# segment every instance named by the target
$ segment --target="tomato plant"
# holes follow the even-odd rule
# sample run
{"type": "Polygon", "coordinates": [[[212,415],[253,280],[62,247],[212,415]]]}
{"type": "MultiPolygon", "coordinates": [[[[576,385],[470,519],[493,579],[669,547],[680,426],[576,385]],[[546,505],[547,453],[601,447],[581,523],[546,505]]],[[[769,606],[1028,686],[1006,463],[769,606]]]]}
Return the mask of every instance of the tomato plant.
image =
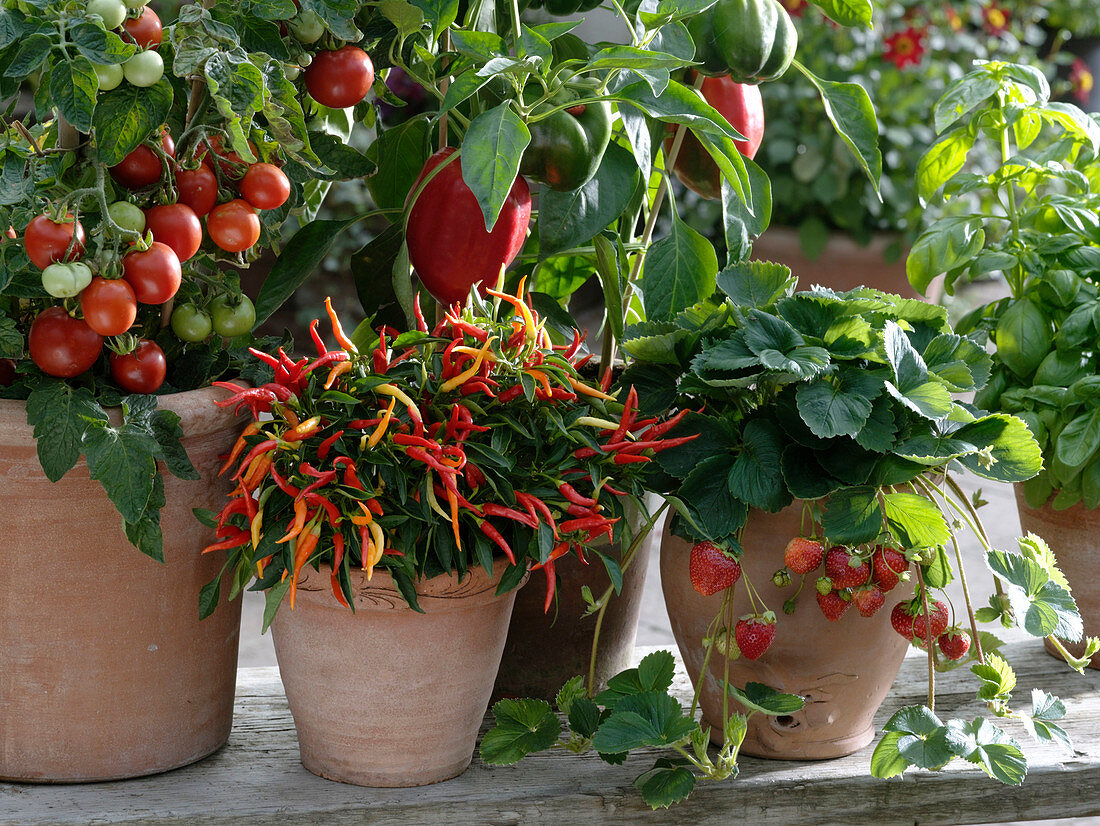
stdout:
{"type": "Polygon", "coordinates": [[[72,378],[85,372],[96,362],[102,350],[103,339],[82,320],[73,318],[61,307],[54,306],[41,311],[32,323],[28,337],[28,344],[30,355],[36,366],[49,375],[64,378],[72,378]]]}
{"type": "Polygon", "coordinates": [[[162,43],[163,35],[163,28],[159,17],[149,6],[142,6],[139,16],[126,19],[124,26],[125,32],[140,49],[155,49],[162,43]]]}
{"type": "Polygon", "coordinates": [[[217,203],[218,191],[218,185],[217,178],[211,167],[207,163],[202,163],[195,169],[182,169],[176,172],[175,181],[178,192],[179,202],[188,206],[192,209],[196,216],[202,217],[208,214],[217,203]]]}
{"type": "Polygon", "coordinates": [[[172,248],[160,242],[154,241],[147,250],[136,250],[127,254],[122,261],[124,279],[130,284],[139,303],[157,305],[162,304],[172,298],[178,290],[182,279],[182,273],[179,259],[172,248]]]}
{"type": "Polygon", "coordinates": [[[126,20],[127,12],[127,6],[120,0],[89,0],[86,9],[88,15],[98,15],[101,19],[105,29],[117,29],[126,20]]]}
{"type": "Polygon", "coordinates": [[[125,201],[117,201],[109,205],[108,211],[111,219],[123,229],[138,233],[144,232],[146,225],[146,217],[144,212],[135,204],[125,201]]]}
{"type": "Polygon", "coordinates": [[[122,279],[106,279],[96,276],[80,294],[81,310],[85,321],[90,328],[102,336],[114,336],[123,334],[134,324],[137,314],[137,302],[134,291],[130,284],[122,279]]]}
{"type": "Polygon", "coordinates": [[[291,195],[290,182],[285,174],[276,166],[266,163],[257,163],[250,166],[239,185],[240,195],[257,209],[275,209],[283,205],[291,195]]]}
{"type": "Polygon", "coordinates": [[[73,221],[71,215],[66,216],[69,221],[58,223],[43,215],[38,215],[31,219],[24,233],[24,245],[28,257],[35,266],[44,269],[51,263],[78,260],[84,252],[85,235],[83,227],[79,221],[73,221]]]}
{"type": "Polygon", "coordinates": [[[213,329],[218,335],[228,338],[234,337],[248,333],[255,322],[255,308],[251,300],[246,295],[232,296],[223,294],[216,297],[211,303],[211,310],[213,329]]]}
{"type": "Polygon", "coordinates": [[[372,61],[365,51],[353,45],[347,45],[335,50],[318,52],[304,72],[305,85],[311,96],[321,104],[333,108],[342,108],[354,106],[366,98],[374,82],[374,69],[372,61]]]}
{"type": "Polygon", "coordinates": [[[43,288],[52,296],[59,298],[69,298],[77,295],[92,281],[92,273],[90,268],[81,261],[71,263],[57,263],[51,264],[44,269],[42,275],[43,288]]]}
{"type": "Polygon", "coordinates": [[[260,238],[260,222],[255,210],[248,202],[241,199],[234,199],[213,209],[207,217],[207,230],[214,243],[222,249],[234,253],[250,249],[260,238]]]}
{"type": "MultiPolygon", "coordinates": [[[[111,177],[122,186],[131,190],[139,190],[151,186],[161,180],[164,170],[164,163],[156,151],[148,145],[141,144],[125,156],[120,163],[110,168],[111,177]]],[[[171,136],[166,129],[161,136],[161,146],[165,154],[171,158],[175,156],[175,145],[171,136]]]]}
{"type": "Polygon", "coordinates": [[[187,204],[178,203],[154,206],[145,213],[147,231],[152,233],[153,239],[166,245],[172,249],[181,263],[188,260],[198,251],[202,241],[202,226],[196,214],[187,204]]]}
{"type": "Polygon", "coordinates": [[[151,50],[137,53],[123,64],[123,71],[125,79],[133,85],[142,88],[152,86],[159,82],[164,74],[164,63],[160,55],[156,51],[151,50]]]}
{"type": "Polygon", "coordinates": [[[154,393],[163,384],[167,370],[167,364],[164,352],[155,342],[144,339],[139,341],[133,351],[125,354],[111,353],[109,360],[111,376],[120,387],[129,392],[143,394],[154,393]]]}
{"type": "Polygon", "coordinates": [[[93,67],[97,77],[99,91],[107,92],[116,88],[122,83],[124,77],[124,72],[121,64],[94,64],[93,67]]]}
{"type": "Polygon", "coordinates": [[[209,337],[213,329],[211,316],[195,305],[190,303],[178,305],[174,310],[170,320],[171,328],[178,338],[186,342],[201,342],[209,337]]]}

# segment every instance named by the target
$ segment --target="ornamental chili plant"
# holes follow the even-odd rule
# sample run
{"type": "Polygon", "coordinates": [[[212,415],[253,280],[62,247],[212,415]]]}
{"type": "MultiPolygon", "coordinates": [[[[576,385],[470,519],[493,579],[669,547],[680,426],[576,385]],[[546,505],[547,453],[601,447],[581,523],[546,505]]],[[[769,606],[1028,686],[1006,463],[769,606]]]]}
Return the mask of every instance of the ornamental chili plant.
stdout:
{"type": "MultiPolygon", "coordinates": [[[[456,304],[431,331],[422,320],[418,330],[401,334],[391,328],[361,328],[349,339],[326,299],[336,349],[330,349],[312,324],[316,356],[294,360],[281,351],[275,356],[253,350],[253,355],[274,369],[274,382],[253,388],[221,383],[231,394],[219,404],[249,411],[254,419],[228,457],[223,470],[237,484],[223,512],[209,517],[218,535],[206,551],[228,550],[235,595],[253,577],[255,590],[267,590],[266,626],[285,597],[293,609],[299,575],[305,565],[329,567],[334,598],[351,605],[350,568],[389,571],[410,606],[418,610],[415,581],[481,566],[490,572],[498,555],[510,561],[499,587],[502,592],[520,584],[529,569],[543,571],[548,611],[555,593],[555,561],[569,553],[613,570],[619,565],[605,544],[623,537],[625,499],[641,504],[645,476],[655,453],[694,437],[667,438],[668,422],[640,416],[633,387],[615,398],[579,376],[580,340],[553,346],[540,319],[522,297],[522,285],[516,295],[493,291],[488,303],[474,295],[465,309],[456,304]]],[[[201,611],[208,614],[216,605],[220,576],[203,590],[201,611]]]]}

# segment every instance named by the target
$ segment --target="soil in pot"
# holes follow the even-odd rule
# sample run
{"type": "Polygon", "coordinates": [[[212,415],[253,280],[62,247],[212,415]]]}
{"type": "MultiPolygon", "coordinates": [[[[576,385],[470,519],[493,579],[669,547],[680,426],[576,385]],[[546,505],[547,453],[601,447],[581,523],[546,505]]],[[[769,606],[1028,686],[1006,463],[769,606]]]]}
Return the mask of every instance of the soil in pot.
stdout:
{"type": "MultiPolygon", "coordinates": [[[[533,697],[552,700],[566,681],[577,675],[588,676],[596,621],[595,615],[586,616],[587,606],[582,596],[582,588],[588,586],[597,600],[611,584],[605,566],[596,554],[589,552],[587,565],[571,554],[555,562],[558,579],[556,603],[545,613],[545,581],[540,572],[518,592],[493,697],[533,697]]],[[[610,677],[630,666],[636,642],[644,588],[651,552],[658,546],[659,524],[643,541],[630,567],[624,572],[621,592],[609,601],[600,631],[595,674],[597,690],[602,689],[610,677]]],[[[645,523],[636,512],[631,518],[633,530],[645,523]]],[[[647,505],[652,511],[661,505],[658,498],[652,496],[647,505]]]]}
{"type": "MultiPolygon", "coordinates": [[[[730,663],[730,683],[740,688],[752,680],[806,698],[805,709],[790,715],[775,717],[753,714],[741,753],[759,757],[800,760],[827,759],[851,754],[869,744],[874,738],[873,716],[891,688],[909,644],[891,628],[889,616],[893,604],[912,597],[912,586],[900,586],[887,595],[886,605],[872,618],[864,618],[852,607],[836,622],[826,620],[817,604],[811,574],[792,615],[783,614],[782,603],[796,592],[798,576],[789,588],[776,588],[770,581],[774,572],[783,565],[783,550],[790,539],[801,534],[802,503],[798,502],[774,515],[752,510],[743,538],[742,570],[778,617],[775,641],[756,662],[739,658],[730,663]]],[[[688,674],[697,687],[705,653],[702,643],[707,628],[722,606],[722,592],[705,598],[693,589],[688,574],[691,544],[665,530],[661,548],[661,577],[669,618],[688,674]]],[[[711,658],[701,695],[702,713],[712,727],[712,739],[721,743],[723,706],[719,680],[724,677],[725,660],[715,652],[711,658]]],[[[737,584],[733,619],[752,612],[744,582],[737,584]]],[[[730,710],[741,710],[731,698],[730,710]]]]}
{"type": "MultiPolygon", "coordinates": [[[[1024,499],[1022,486],[1018,484],[1015,489],[1022,533],[1035,533],[1044,540],[1055,554],[1059,567],[1065,575],[1084,622],[1084,635],[1089,636],[1100,636],[1100,583],[1095,574],[1096,559],[1100,558],[1100,509],[1090,510],[1080,503],[1064,510],[1054,510],[1049,501],[1039,508],[1031,508],[1024,499]]],[[[1083,654],[1085,646],[1083,642],[1074,643],[1063,641],[1063,645],[1072,654],[1079,657],[1083,654]]],[[[1044,640],[1047,651],[1056,657],[1062,657],[1049,641],[1044,640]]],[[[1090,660],[1090,668],[1100,669],[1100,653],[1090,660]]]]}
{"type": "Polygon", "coordinates": [[[488,703],[507,631],[516,591],[496,596],[495,589],[508,563],[500,559],[491,576],[478,566],[463,579],[444,575],[417,584],[418,600],[425,613],[410,610],[389,574],[377,569],[369,582],[364,572],[352,569],[355,614],[337,602],[330,589],[330,569],[303,568],[293,611],[285,601],[271,625],[281,676],[298,734],[302,764],[311,772],[325,778],[364,786],[395,787],[425,785],[458,776],[469,766],[488,703]]]}
{"type": "Polygon", "coordinates": [[[201,587],[215,577],[225,559],[217,554],[199,555],[213,534],[195,519],[192,508],[221,509],[229,486],[217,476],[220,455],[228,451],[244,423],[211,403],[224,393],[206,389],[159,397],[159,404],[180,414],[185,447],[202,480],[182,481],[164,471],[167,506],[161,511],[166,564],[155,562],[127,543],[118,514],[82,461],[56,484],[42,474],[23,403],[0,400],[0,507],[9,517],[5,526],[5,586],[0,591],[0,779],[24,782],[83,782],[125,778],[160,772],[194,762],[221,747],[228,738],[232,721],[241,602],[224,603],[206,620],[199,621],[198,596],[201,587]]]}

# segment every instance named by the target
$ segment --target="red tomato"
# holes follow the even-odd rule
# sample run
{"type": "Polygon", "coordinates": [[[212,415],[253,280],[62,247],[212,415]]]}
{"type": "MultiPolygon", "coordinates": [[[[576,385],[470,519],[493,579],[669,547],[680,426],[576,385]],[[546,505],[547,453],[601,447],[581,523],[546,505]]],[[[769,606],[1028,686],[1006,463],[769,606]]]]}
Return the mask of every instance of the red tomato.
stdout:
{"type": "Polygon", "coordinates": [[[32,323],[28,338],[29,349],[32,360],[44,372],[55,377],[70,378],[79,375],[87,370],[95,363],[102,349],[103,339],[82,320],[72,318],[60,305],[43,310],[32,323]]]}
{"type": "Polygon", "coordinates": [[[127,254],[123,259],[123,276],[133,289],[137,301],[144,304],[160,305],[167,301],[175,295],[181,285],[182,275],[179,259],[174,251],[165,244],[154,241],[147,251],[136,250],[127,254]]]}
{"type": "Polygon", "coordinates": [[[287,177],[276,165],[265,163],[252,164],[239,184],[240,195],[257,209],[275,209],[283,205],[290,196],[291,186],[287,177]]]}
{"type": "Polygon", "coordinates": [[[234,199],[213,209],[207,218],[207,230],[210,237],[218,247],[229,252],[241,252],[253,246],[260,237],[260,222],[255,210],[248,202],[241,199],[234,199]]]}
{"type": "MultiPolygon", "coordinates": [[[[213,134],[208,137],[208,141],[221,175],[235,181],[240,179],[246,171],[247,162],[233,149],[226,149],[221,135],[213,134]]],[[[206,163],[207,150],[206,141],[199,145],[194,154],[195,159],[206,163]]],[[[258,157],[256,147],[252,141],[248,141],[249,148],[253,155],[258,157]]]]}
{"type": "Polygon", "coordinates": [[[128,18],[123,25],[124,30],[137,45],[139,49],[155,49],[161,44],[163,37],[163,27],[159,17],[150,7],[144,6],[138,18],[128,18]]]}
{"type": "Polygon", "coordinates": [[[354,45],[346,45],[334,51],[321,51],[315,54],[311,63],[304,72],[305,85],[309,93],[318,103],[331,108],[344,108],[353,106],[365,99],[374,82],[374,66],[366,52],[354,45]]]}
{"type": "MultiPolygon", "coordinates": [[[[736,83],[727,76],[705,78],[701,91],[703,96],[747,141],[734,141],[739,152],[750,159],[754,158],[762,141],[764,130],[764,114],[760,90],[757,85],[736,83]]],[[[685,185],[703,197],[714,200],[721,197],[721,172],[709,153],[692,133],[685,134],[673,171],[685,185]]],[[[665,140],[665,151],[668,152],[672,142],[671,138],[665,140]]]]}
{"type": "MultiPolygon", "coordinates": [[[[487,233],[478,200],[462,179],[461,160],[455,160],[443,167],[426,186],[409,212],[406,236],[411,261],[424,285],[435,298],[446,305],[465,301],[472,285],[480,280],[482,291],[495,284],[500,268],[509,265],[523,246],[531,214],[530,189],[522,177],[516,178],[492,231],[487,233]]],[[[455,151],[452,146],[434,154],[425,165],[413,189],[414,193],[421,180],[455,151]]]]}
{"type": "Polygon", "coordinates": [[[79,221],[73,221],[70,213],[67,223],[57,223],[43,215],[36,216],[29,222],[24,234],[24,244],[27,256],[41,270],[54,263],[79,260],[84,250],[85,233],[79,221]],[[76,242],[70,254],[66,258],[65,254],[73,238],[75,232],[76,242]]]}
{"type": "Polygon", "coordinates": [[[196,216],[201,217],[206,215],[217,203],[218,188],[216,175],[208,164],[203,163],[195,170],[180,170],[176,172],[175,180],[179,195],[179,202],[191,207],[196,216]]]}
{"type": "MultiPolygon", "coordinates": [[[[161,180],[163,169],[161,160],[155,151],[146,144],[141,144],[127,155],[118,165],[110,167],[109,171],[113,179],[122,186],[131,190],[138,190],[152,185],[161,180]]],[[[175,158],[175,144],[170,134],[165,130],[161,137],[162,148],[170,158],[175,158]]]]}
{"type": "Polygon", "coordinates": [[[165,354],[155,342],[143,338],[137,345],[134,351],[124,355],[113,352],[109,357],[111,376],[120,387],[128,392],[145,394],[154,393],[164,382],[167,368],[165,354]]]}
{"type": "Polygon", "coordinates": [[[80,294],[81,308],[85,321],[89,327],[97,333],[104,336],[112,336],[124,334],[135,322],[137,311],[137,303],[133,289],[128,282],[122,279],[105,279],[97,276],[80,294]]]}
{"type": "Polygon", "coordinates": [[[155,206],[146,211],[146,229],[152,233],[154,239],[170,247],[175,253],[180,262],[186,261],[198,251],[202,240],[202,228],[198,217],[191,207],[181,203],[155,206]]]}

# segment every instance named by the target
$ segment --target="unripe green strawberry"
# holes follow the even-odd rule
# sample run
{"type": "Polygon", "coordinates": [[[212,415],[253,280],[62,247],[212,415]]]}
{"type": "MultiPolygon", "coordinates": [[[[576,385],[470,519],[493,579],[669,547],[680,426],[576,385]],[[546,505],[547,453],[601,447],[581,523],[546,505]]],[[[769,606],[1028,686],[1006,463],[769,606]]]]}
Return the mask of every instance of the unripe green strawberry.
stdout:
{"type": "Polygon", "coordinates": [[[834,590],[832,580],[828,577],[820,577],[815,582],[815,588],[819,595],[824,595],[828,594],[834,590]]]}
{"type": "Polygon", "coordinates": [[[795,537],[787,544],[784,554],[785,566],[795,573],[805,575],[818,568],[822,563],[825,553],[823,545],[818,541],[802,537],[795,537]]]}
{"type": "Polygon", "coordinates": [[[694,545],[691,552],[689,564],[689,576],[694,589],[703,596],[710,596],[734,585],[741,577],[741,565],[721,547],[710,541],[702,541],[694,545]]]}

